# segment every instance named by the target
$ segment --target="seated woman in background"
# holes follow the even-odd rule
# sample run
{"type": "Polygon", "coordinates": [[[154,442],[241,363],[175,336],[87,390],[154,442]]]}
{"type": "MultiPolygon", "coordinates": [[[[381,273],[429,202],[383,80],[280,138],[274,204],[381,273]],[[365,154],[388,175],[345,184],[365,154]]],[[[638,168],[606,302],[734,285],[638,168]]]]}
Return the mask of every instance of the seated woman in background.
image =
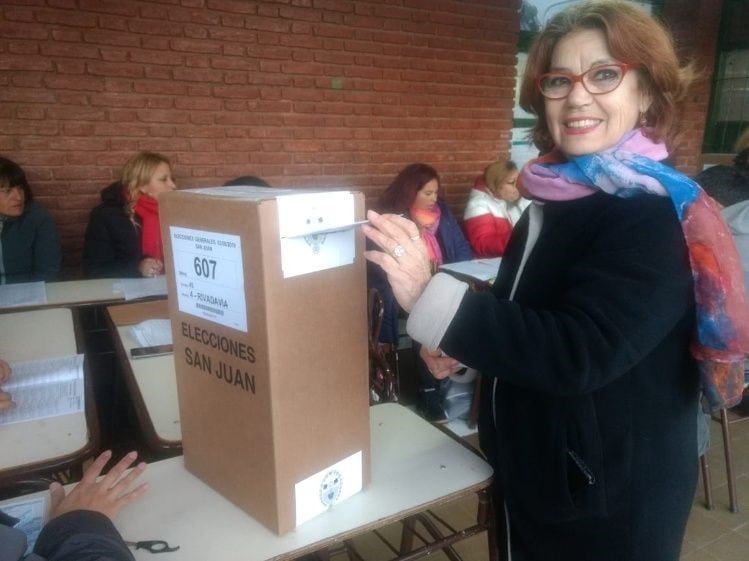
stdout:
{"type": "Polygon", "coordinates": [[[478,257],[498,257],[503,255],[513,228],[530,201],[522,198],[515,184],[518,176],[517,164],[510,160],[494,162],[485,169],[482,182],[477,180],[472,190],[465,210],[463,227],[472,249],[478,257]]]}
{"type": "MultiPolygon", "coordinates": [[[[440,185],[438,172],[427,164],[415,163],[403,169],[379,198],[378,207],[383,212],[404,215],[418,225],[420,235],[428,252],[432,273],[436,272],[440,265],[473,259],[471,250],[454,216],[445,203],[439,197],[440,185]]],[[[398,343],[398,320],[400,310],[385,276],[379,267],[370,267],[369,286],[378,289],[383,298],[385,310],[379,343],[393,345],[398,343]]],[[[420,359],[417,367],[419,372],[421,408],[425,417],[432,422],[447,422],[443,404],[443,385],[432,377],[420,359]]]]}
{"type": "Polygon", "coordinates": [[[102,203],[92,210],[86,231],[83,258],[84,275],[89,278],[108,278],[153,277],[164,273],[163,250],[159,220],[158,198],[161,193],[176,189],[169,160],[163,155],[151,152],[140,152],[128,160],[122,170],[121,179],[101,191],[102,203]]]}
{"type": "Polygon", "coordinates": [[[60,240],[52,217],[48,211],[33,201],[33,196],[23,169],[13,161],[0,157],[0,284],[46,280],[54,280],[60,271],[61,261],[60,240]]]}

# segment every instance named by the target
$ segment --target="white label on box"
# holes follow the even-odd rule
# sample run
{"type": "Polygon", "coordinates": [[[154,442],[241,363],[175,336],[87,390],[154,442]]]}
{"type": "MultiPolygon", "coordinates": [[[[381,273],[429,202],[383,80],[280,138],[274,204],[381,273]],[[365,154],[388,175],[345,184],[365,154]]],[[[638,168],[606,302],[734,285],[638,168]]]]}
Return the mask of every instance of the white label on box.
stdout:
{"type": "Polygon", "coordinates": [[[327,192],[323,193],[298,194],[277,197],[283,276],[287,278],[353,263],[355,255],[355,231],[350,226],[354,221],[354,198],[351,192],[327,192]],[[338,227],[342,227],[341,231],[333,231],[338,227]]]}
{"type": "Polygon", "coordinates": [[[344,500],[361,491],[362,487],[362,452],[360,451],[352,455],[296,484],[295,488],[296,522],[297,526],[322,513],[335,504],[344,500]]]}
{"type": "Polygon", "coordinates": [[[180,311],[244,332],[248,331],[245,296],[241,241],[239,236],[213,232],[170,226],[178,302],[178,307],[180,311]]]}

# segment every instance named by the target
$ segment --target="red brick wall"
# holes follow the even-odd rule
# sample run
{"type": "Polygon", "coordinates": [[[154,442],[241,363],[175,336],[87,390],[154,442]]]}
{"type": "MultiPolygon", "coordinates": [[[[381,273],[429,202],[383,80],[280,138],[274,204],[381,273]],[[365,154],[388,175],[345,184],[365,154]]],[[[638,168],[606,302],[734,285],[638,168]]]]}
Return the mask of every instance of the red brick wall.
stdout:
{"type": "Polygon", "coordinates": [[[0,6],[0,151],[26,168],[38,200],[52,211],[62,234],[67,265],[77,264],[88,212],[98,202],[98,191],[115,178],[119,167],[134,152],[145,149],[163,152],[172,159],[180,186],[212,185],[240,175],[258,174],[278,186],[347,186],[375,196],[404,165],[418,160],[434,165],[441,174],[449,203],[461,210],[473,178],[492,160],[509,149],[518,24],[516,0],[288,0],[266,1],[234,0],[3,0],[0,6]]]}
{"type": "Polygon", "coordinates": [[[692,88],[680,120],[680,128],[683,132],[679,147],[674,154],[677,167],[689,175],[694,175],[702,170],[702,147],[709,105],[719,29],[722,0],[664,0],[663,16],[675,37],[682,57],[693,61],[701,77],[692,88]]]}

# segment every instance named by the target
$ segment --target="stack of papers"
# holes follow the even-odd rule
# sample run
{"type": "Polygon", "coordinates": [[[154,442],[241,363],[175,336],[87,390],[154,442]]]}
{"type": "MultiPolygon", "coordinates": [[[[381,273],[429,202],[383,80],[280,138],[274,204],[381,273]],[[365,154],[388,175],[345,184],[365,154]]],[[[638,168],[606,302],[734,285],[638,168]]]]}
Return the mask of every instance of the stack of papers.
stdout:
{"type": "Polygon", "coordinates": [[[172,338],[171,323],[169,319],[150,319],[131,326],[130,331],[140,346],[144,347],[148,347],[164,345],[171,345],[173,342],[172,338]]]}
{"type": "Polygon", "coordinates": [[[41,419],[84,411],[84,388],[83,355],[73,355],[64,357],[10,363],[12,373],[9,382],[3,385],[3,390],[10,393],[17,406],[0,414],[0,425],[41,419]]]}

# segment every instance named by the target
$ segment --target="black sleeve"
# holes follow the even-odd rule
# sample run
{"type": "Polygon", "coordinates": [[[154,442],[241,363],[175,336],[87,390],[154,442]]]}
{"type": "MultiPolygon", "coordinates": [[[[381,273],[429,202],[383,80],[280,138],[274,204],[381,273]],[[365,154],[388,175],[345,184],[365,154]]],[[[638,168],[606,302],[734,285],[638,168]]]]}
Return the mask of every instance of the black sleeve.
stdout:
{"type": "Polygon", "coordinates": [[[109,518],[100,513],[86,510],[79,510],[66,513],[50,521],[43,529],[34,547],[34,552],[50,561],[134,561],[134,557],[109,518]]]}
{"type": "MultiPolygon", "coordinates": [[[[137,252],[130,252],[130,255],[124,255],[117,251],[117,247],[125,247],[129,245],[122,230],[115,222],[123,222],[105,209],[97,208],[91,212],[90,219],[86,229],[82,264],[85,278],[136,278],[141,276],[137,268],[141,258],[137,252]]],[[[123,224],[126,228],[128,224],[123,224]]]]}
{"type": "MultiPolygon", "coordinates": [[[[693,310],[694,300],[691,272],[681,227],[672,208],[664,204],[645,204],[635,212],[624,215],[598,217],[602,225],[586,248],[570,262],[561,278],[550,279],[541,274],[530,272],[536,283],[559,282],[559,296],[552,305],[534,306],[500,298],[491,293],[466,293],[441,343],[441,348],[449,355],[485,373],[518,386],[559,395],[583,394],[604,386],[636,365],[653,349],[693,310]]],[[[524,273],[532,269],[536,245],[524,273]]],[[[537,244],[544,243],[543,233],[537,244]]]]}

